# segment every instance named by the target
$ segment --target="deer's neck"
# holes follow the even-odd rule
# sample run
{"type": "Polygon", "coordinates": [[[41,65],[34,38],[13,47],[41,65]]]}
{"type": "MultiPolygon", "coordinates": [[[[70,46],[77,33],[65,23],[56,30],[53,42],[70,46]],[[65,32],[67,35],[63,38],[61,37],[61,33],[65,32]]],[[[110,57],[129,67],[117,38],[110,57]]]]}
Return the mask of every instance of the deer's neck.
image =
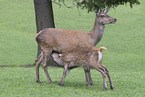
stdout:
{"type": "Polygon", "coordinates": [[[89,32],[89,34],[92,40],[92,44],[95,46],[97,44],[98,44],[102,37],[104,33],[105,26],[101,24],[98,23],[97,19],[96,17],[93,29],[89,32]]]}

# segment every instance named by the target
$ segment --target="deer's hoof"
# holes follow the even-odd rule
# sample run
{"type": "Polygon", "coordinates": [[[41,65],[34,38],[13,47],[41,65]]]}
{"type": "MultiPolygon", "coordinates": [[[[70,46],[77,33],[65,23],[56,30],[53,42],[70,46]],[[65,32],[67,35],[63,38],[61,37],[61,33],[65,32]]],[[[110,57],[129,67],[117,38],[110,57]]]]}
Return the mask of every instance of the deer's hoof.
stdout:
{"type": "Polygon", "coordinates": [[[64,84],[60,82],[59,81],[58,85],[63,86],[64,84]]]}
{"type": "Polygon", "coordinates": [[[104,87],[103,91],[106,91],[107,89],[107,87],[104,87]]]}
{"type": "Polygon", "coordinates": [[[110,86],[111,89],[115,88],[113,87],[115,86],[110,86]]]}
{"type": "Polygon", "coordinates": [[[40,84],[41,83],[40,80],[36,80],[36,82],[40,84]]]}
{"type": "Polygon", "coordinates": [[[90,85],[94,86],[93,82],[90,82],[90,85]]]}
{"type": "Polygon", "coordinates": [[[91,86],[89,85],[91,84],[86,84],[87,87],[91,86]]]}
{"type": "Polygon", "coordinates": [[[88,83],[86,83],[86,86],[90,86],[90,84],[88,83]]]}
{"type": "Polygon", "coordinates": [[[53,82],[49,82],[49,84],[53,84],[53,82]]]}

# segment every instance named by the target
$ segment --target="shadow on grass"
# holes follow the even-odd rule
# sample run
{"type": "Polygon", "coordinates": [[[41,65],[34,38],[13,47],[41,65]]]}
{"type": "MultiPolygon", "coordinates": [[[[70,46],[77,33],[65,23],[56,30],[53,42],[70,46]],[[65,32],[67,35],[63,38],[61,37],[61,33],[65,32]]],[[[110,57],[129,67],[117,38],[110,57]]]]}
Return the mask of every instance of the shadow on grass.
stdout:
{"type": "Polygon", "coordinates": [[[18,66],[12,65],[0,65],[0,67],[32,67],[36,65],[32,64],[28,64],[26,65],[22,65],[18,66]]]}
{"type": "MultiPolygon", "coordinates": [[[[42,82],[38,85],[43,86],[49,85],[48,86],[48,87],[51,86],[49,87],[53,86],[56,87],[54,86],[59,86],[63,88],[67,88],[80,89],[92,90],[103,91],[103,85],[99,83],[100,84],[94,84],[94,86],[90,85],[91,86],[86,86],[85,82],[77,81],[74,82],[74,81],[69,82],[71,81],[65,81],[63,86],[58,85],[59,81],[53,81],[53,84],[49,84],[48,82],[42,82]]],[[[109,86],[107,90],[111,90],[109,86]]]]}

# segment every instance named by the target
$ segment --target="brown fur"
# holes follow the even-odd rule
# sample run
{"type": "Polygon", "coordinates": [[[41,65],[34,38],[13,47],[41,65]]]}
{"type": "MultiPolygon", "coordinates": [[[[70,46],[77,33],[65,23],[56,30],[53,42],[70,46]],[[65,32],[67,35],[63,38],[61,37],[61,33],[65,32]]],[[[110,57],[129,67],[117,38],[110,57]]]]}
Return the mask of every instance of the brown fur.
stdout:
{"type": "Polygon", "coordinates": [[[106,73],[109,79],[111,89],[113,89],[114,88],[111,77],[109,73],[109,70],[103,65],[101,60],[103,59],[101,58],[100,62],[99,59],[101,53],[101,56],[102,56],[102,53],[101,52],[104,50],[107,50],[107,48],[103,47],[98,48],[92,47],[88,47],[86,48],[82,47],[78,47],[70,51],[63,53],[60,58],[63,62],[65,64],[64,66],[64,70],[62,79],[59,84],[60,85],[64,85],[64,80],[67,74],[69,68],[76,66],[88,66],[93,68],[97,70],[102,74],[103,78],[104,90],[103,88],[104,92],[107,88],[106,77],[106,73]]]}
{"type": "MultiPolygon", "coordinates": [[[[38,57],[36,60],[36,82],[40,83],[39,76],[39,68],[41,61],[44,68],[45,73],[49,82],[49,83],[53,83],[52,82],[50,78],[47,70],[47,66],[48,60],[52,54],[53,51],[61,53],[63,53],[70,50],[74,49],[77,47],[86,47],[95,46],[101,39],[103,35],[105,27],[104,25],[116,22],[116,19],[109,16],[105,13],[101,12],[102,13],[98,12],[96,15],[95,22],[93,29],[89,32],[82,31],[76,30],[75,31],[73,30],[60,29],[50,28],[45,29],[39,32],[36,36],[36,41],[38,44],[42,52],[38,57]]],[[[93,84],[92,81],[89,67],[84,67],[84,69],[86,77],[86,85],[88,85],[93,84]],[[88,81],[89,78],[89,83],[88,81]]],[[[49,65],[51,65],[50,63],[49,65]]]]}

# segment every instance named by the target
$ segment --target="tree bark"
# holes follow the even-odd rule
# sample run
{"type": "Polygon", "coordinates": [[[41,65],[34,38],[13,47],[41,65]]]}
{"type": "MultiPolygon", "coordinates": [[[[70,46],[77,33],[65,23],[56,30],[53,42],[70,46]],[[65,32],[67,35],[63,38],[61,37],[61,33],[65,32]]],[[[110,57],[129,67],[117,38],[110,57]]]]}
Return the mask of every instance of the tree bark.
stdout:
{"type": "MultiPolygon", "coordinates": [[[[35,14],[36,21],[37,33],[43,29],[48,28],[55,28],[54,20],[53,15],[52,1],[50,0],[34,0],[35,14]]],[[[40,53],[41,52],[39,47],[38,46],[38,50],[37,57],[40,53]]]]}
{"type": "MultiPolygon", "coordinates": [[[[48,28],[55,28],[54,19],[53,12],[52,1],[50,0],[34,0],[35,13],[36,25],[37,29],[37,33],[43,29],[48,28]]],[[[49,63],[49,64],[54,65],[56,65],[56,63],[51,56],[49,63]]],[[[37,55],[38,57],[41,52],[40,48],[39,47],[38,45],[38,50],[37,55]]]]}

